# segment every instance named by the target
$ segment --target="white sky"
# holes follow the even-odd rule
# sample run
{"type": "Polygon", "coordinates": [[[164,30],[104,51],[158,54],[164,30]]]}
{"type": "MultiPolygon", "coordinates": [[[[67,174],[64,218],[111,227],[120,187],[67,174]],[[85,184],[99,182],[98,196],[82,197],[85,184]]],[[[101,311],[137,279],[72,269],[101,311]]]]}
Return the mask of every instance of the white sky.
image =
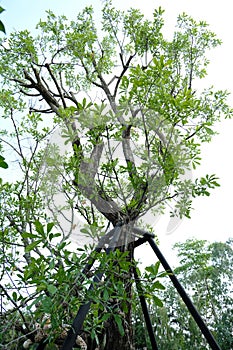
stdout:
{"type": "MultiPolygon", "coordinates": [[[[161,218],[155,228],[161,242],[161,249],[168,258],[173,260],[170,248],[175,242],[184,240],[191,237],[210,240],[225,240],[231,236],[233,231],[231,219],[232,213],[232,203],[233,194],[231,157],[233,126],[233,120],[227,120],[218,126],[219,135],[215,137],[213,143],[203,145],[202,165],[198,170],[198,175],[202,175],[216,173],[220,178],[221,187],[213,191],[210,197],[198,198],[193,203],[194,210],[191,215],[192,220],[184,220],[180,226],[170,235],[165,235],[169,219],[165,217],[161,218]]],[[[228,0],[144,0],[116,0],[112,3],[119,8],[136,7],[141,9],[146,15],[150,16],[154,8],[160,6],[165,9],[165,27],[168,35],[172,33],[178,13],[185,12],[196,19],[202,19],[210,23],[210,29],[214,31],[223,42],[220,48],[215,49],[210,55],[210,64],[206,81],[207,86],[214,85],[216,89],[227,89],[233,93],[233,85],[232,44],[233,23],[232,19],[233,7],[232,1],[228,0]]],[[[99,20],[101,0],[90,1],[84,0],[42,0],[38,1],[26,0],[1,0],[0,5],[7,10],[0,17],[4,23],[8,33],[14,29],[27,29],[32,30],[39,19],[45,17],[45,10],[50,9],[59,14],[64,13],[69,18],[75,18],[77,12],[81,10],[84,6],[92,4],[97,10],[99,20]]],[[[151,264],[154,260],[154,256],[147,249],[146,254],[148,262],[151,255],[151,264]]],[[[233,107],[233,97],[231,96],[228,101],[233,107]]],[[[144,255],[145,251],[141,250],[140,255],[144,255]]]]}

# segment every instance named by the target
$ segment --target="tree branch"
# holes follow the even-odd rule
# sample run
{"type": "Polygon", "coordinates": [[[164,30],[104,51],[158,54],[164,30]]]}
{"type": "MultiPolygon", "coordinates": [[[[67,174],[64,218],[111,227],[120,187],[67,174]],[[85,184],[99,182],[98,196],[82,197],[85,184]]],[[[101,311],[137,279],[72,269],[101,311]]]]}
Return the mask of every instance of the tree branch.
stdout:
{"type": "Polygon", "coordinates": [[[117,79],[117,83],[116,83],[113,95],[113,96],[115,99],[117,94],[118,88],[122,78],[128,69],[130,64],[130,63],[135,56],[137,54],[135,53],[129,57],[128,61],[124,64],[121,52],[120,54],[120,57],[122,62],[123,68],[123,69],[120,75],[117,79]]]}
{"type": "Polygon", "coordinates": [[[46,63],[45,66],[47,69],[56,87],[60,97],[62,101],[63,107],[66,108],[66,104],[63,94],[59,85],[56,78],[55,77],[48,63],[46,63]]]}

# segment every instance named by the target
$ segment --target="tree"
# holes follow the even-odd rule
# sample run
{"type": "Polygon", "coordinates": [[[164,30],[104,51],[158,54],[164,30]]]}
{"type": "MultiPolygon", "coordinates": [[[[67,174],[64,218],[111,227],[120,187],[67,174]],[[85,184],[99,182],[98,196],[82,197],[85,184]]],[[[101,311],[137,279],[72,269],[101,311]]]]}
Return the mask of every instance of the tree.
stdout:
{"type": "MultiPolygon", "coordinates": [[[[232,348],[232,323],[233,319],[232,306],[233,301],[232,294],[232,284],[231,280],[232,272],[232,238],[225,242],[218,242],[210,243],[203,240],[190,239],[183,243],[178,243],[173,246],[178,251],[179,265],[174,271],[190,296],[205,321],[209,326],[222,350],[226,350],[232,348]]],[[[153,322],[158,343],[159,349],[163,350],[172,349],[209,349],[208,345],[205,340],[201,335],[200,331],[173,286],[165,282],[166,289],[160,297],[164,302],[164,306],[159,308],[152,305],[153,322]]]]}
{"type": "Polygon", "coordinates": [[[3,342],[7,348],[18,346],[28,337],[33,344],[59,346],[62,336],[83,299],[92,300],[92,320],[88,319],[84,326],[86,334],[91,336],[92,348],[98,345],[104,349],[133,349],[131,318],[133,237],[130,230],[132,226],[138,224],[146,226],[142,219],[147,212],[162,213],[167,203],[174,207],[170,215],[190,217],[192,198],[201,195],[209,195],[209,189],[218,186],[216,175],[207,175],[193,181],[185,173],[200,164],[200,143],[211,141],[214,134],[214,124],[223,117],[231,117],[232,113],[226,102],[228,92],[209,89],[199,92],[196,88],[196,81],[206,76],[208,61],[205,56],[206,51],[219,45],[220,41],[204,21],[197,22],[184,13],[178,17],[177,28],[172,41],[165,40],[162,33],[163,21],[163,11],[160,7],[154,11],[152,20],[146,19],[139,10],[133,9],[123,12],[115,9],[109,1],[102,9],[102,29],[96,27],[92,7],[87,7],[71,22],[64,16],[57,16],[48,10],[46,21],[40,21],[37,26],[38,34],[35,38],[26,30],[10,34],[7,44],[3,41],[1,47],[1,81],[0,104],[9,130],[1,130],[1,143],[5,145],[5,156],[8,162],[16,161],[17,177],[15,181],[1,183],[1,203],[2,279],[6,284],[2,289],[3,342]],[[69,238],[75,229],[74,214],[76,210],[85,222],[81,231],[98,241],[112,227],[121,226],[119,241],[114,243],[112,255],[94,254],[104,273],[104,285],[98,285],[98,293],[86,292],[86,287],[90,285],[90,277],[80,272],[88,260],[87,255],[88,247],[82,248],[74,253],[70,253],[69,238]],[[60,140],[61,149],[55,144],[47,142],[56,128],[62,136],[60,140]],[[66,222],[66,228],[59,223],[61,216],[66,222]],[[57,200],[59,192],[63,194],[62,203],[57,200]],[[40,339],[35,328],[39,323],[40,339]]]}

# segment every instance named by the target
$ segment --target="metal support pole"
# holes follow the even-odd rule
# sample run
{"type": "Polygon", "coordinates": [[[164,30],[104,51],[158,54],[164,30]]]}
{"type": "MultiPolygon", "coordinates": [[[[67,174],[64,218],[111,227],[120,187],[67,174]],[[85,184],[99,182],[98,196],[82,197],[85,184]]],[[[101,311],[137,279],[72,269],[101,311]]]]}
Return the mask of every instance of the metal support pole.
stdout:
{"type": "Polygon", "coordinates": [[[135,266],[133,270],[136,286],[138,293],[144,317],[150,340],[153,350],[158,350],[158,349],[154,333],[150,317],[149,312],[147,306],[146,300],[143,293],[143,290],[140,279],[137,272],[136,268],[135,266]]]}
{"type": "MultiPolygon", "coordinates": [[[[91,305],[91,301],[89,301],[89,302],[82,305],[80,307],[76,316],[74,320],[71,328],[68,332],[67,336],[64,342],[61,350],[72,350],[75,343],[78,335],[82,328],[83,324],[84,321],[89,310],[91,305]]],[[[94,283],[98,282],[101,280],[103,273],[99,273],[98,275],[94,277],[93,282],[89,288],[91,291],[94,287],[94,283]]]]}

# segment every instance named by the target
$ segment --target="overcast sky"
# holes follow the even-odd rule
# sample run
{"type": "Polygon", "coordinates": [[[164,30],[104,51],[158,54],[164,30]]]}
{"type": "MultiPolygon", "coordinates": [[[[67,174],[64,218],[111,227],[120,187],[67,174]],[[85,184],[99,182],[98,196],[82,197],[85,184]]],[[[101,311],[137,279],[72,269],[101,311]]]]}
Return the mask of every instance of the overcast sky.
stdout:
{"type": "MultiPolygon", "coordinates": [[[[213,143],[204,145],[202,155],[203,163],[196,174],[201,175],[216,173],[220,178],[221,187],[213,191],[211,197],[197,198],[193,204],[192,220],[184,220],[180,226],[170,235],[166,234],[169,219],[165,217],[161,218],[154,228],[161,241],[161,246],[166,255],[170,255],[170,246],[177,241],[182,241],[193,236],[199,239],[218,240],[225,240],[232,235],[232,200],[233,196],[232,175],[232,157],[231,152],[232,148],[233,120],[227,120],[218,126],[219,135],[215,137],[213,143]]],[[[170,35],[174,29],[176,18],[179,13],[185,12],[197,19],[202,19],[208,22],[211,28],[223,42],[222,46],[209,54],[211,62],[208,70],[209,74],[205,82],[206,86],[214,85],[218,89],[227,89],[233,93],[232,35],[233,31],[232,11],[233,7],[231,0],[160,0],[156,1],[150,0],[119,0],[112,3],[120,8],[135,7],[139,8],[149,17],[154,8],[160,6],[165,9],[166,35],[170,35]]],[[[65,14],[69,18],[74,19],[77,12],[81,10],[84,6],[92,4],[96,10],[96,19],[100,19],[101,0],[90,1],[84,0],[42,0],[38,1],[26,0],[1,0],[0,5],[7,10],[1,15],[1,19],[4,23],[8,33],[15,29],[33,29],[40,18],[45,18],[45,10],[50,9],[59,14],[65,14]]],[[[233,96],[229,97],[229,103],[233,105],[233,96]]]]}

